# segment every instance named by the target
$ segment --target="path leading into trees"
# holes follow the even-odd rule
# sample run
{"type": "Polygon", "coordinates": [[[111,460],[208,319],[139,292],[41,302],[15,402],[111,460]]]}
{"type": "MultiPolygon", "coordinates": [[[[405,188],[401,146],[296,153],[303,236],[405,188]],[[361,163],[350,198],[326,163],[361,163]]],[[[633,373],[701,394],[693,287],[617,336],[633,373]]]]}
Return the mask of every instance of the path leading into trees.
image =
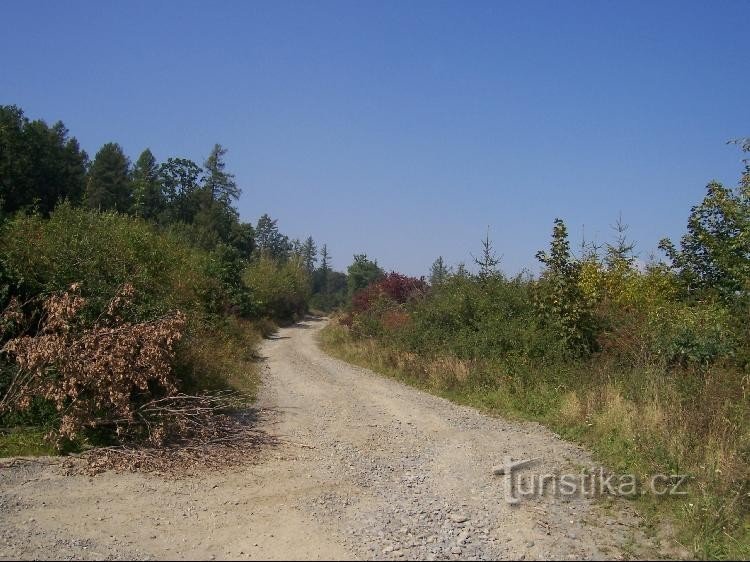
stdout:
{"type": "Polygon", "coordinates": [[[344,559],[348,558],[423,559],[625,558],[647,556],[653,546],[640,529],[640,520],[628,502],[617,500],[612,505],[582,497],[526,497],[514,506],[506,502],[505,477],[493,475],[492,468],[509,455],[515,460],[541,458],[521,475],[579,473],[582,466],[593,466],[589,454],[538,425],[494,419],[327,356],[316,345],[316,335],[325,322],[312,319],[289,328],[264,343],[265,382],[259,406],[273,413],[264,420],[265,429],[283,440],[283,444],[263,450],[255,463],[177,480],[156,475],[107,473],[94,477],[66,476],[60,468],[46,462],[25,463],[0,471],[0,558],[121,558],[344,559]]]}

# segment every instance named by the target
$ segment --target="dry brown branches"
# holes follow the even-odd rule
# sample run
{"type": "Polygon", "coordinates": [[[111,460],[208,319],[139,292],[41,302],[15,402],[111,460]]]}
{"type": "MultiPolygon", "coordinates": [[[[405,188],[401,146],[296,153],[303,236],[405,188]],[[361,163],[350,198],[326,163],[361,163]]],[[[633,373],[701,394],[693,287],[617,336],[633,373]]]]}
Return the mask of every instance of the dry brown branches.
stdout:
{"type": "MultiPolygon", "coordinates": [[[[133,287],[126,284],[110,302],[101,316],[88,328],[77,320],[86,302],[79,294],[79,284],[73,284],[68,291],[48,297],[42,304],[43,314],[36,333],[10,339],[2,349],[18,364],[18,370],[0,404],[0,411],[28,408],[33,398],[38,396],[51,401],[61,415],[61,422],[55,436],[59,439],[74,439],[87,427],[111,425],[117,434],[132,432],[133,425],[143,425],[143,414],[138,420],[139,405],[158,397],[176,395],[178,385],[171,368],[174,355],[174,345],[181,338],[185,325],[185,316],[179,312],[150,321],[134,323],[124,321],[118,312],[133,298],[133,287]]],[[[147,438],[155,443],[164,437],[166,428],[156,422],[149,427],[147,438]]],[[[19,311],[17,304],[6,311],[5,322],[18,319],[19,311]]]]}

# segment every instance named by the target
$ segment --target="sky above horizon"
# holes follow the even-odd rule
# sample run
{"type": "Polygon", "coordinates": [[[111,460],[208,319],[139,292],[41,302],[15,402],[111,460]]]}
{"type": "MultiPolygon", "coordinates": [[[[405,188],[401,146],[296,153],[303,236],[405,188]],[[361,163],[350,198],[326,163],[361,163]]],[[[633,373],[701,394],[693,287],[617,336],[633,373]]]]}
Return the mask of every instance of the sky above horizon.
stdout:
{"type": "Polygon", "coordinates": [[[584,237],[602,242],[611,239],[611,226],[621,213],[642,260],[648,259],[662,236],[677,238],[684,230],[688,214],[712,178],[734,186],[742,169],[742,154],[726,140],[750,135],[750,58],[747,47],[750,1],[727,2],[392,2],[8,2],[3,5],[3,32],[0,36],[0,104],[17,104],[31,119],[62,120],[91,156],[106,142],[119,141],[133,161],[148,146],[160,161],[176,155],[202,163],[216,141],[228,148],[227,165],[244,191],[238,204],[242,219],[254,222],[263,212],[271,215],[285,234],[328,244],[335,268],[344,269],[355,253],[366,253],[386,269],[422,276],[439,254],[450,264],[470,263],[488,229],[506,274],[538,269],[533,255],[548,244],[555,217],[566,220],[574,247],[584,237]]]}

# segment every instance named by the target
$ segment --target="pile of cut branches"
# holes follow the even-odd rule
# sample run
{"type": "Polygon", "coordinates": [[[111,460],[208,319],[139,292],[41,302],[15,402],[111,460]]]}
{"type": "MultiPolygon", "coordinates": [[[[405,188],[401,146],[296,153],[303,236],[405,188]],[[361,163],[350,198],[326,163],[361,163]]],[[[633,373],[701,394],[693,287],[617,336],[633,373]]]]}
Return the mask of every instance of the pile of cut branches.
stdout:
{"type": "Polygon", "coordinates": [[[161,419],[182,430],[171,433],[171,439],[159,445],[135,446],[126,444],[110,447],[92,449],[80,456],[86,461],[82,466],[74,461],[67,464],[68,468],[77,468],[84,473],[92,475],[107,470],[152,472],[171,475],[186,475],[207,469],[217,470],[247,461],[257,450],[260,445],[276,444],[276,439],[256,427],[257,423],[256,412],[249,409],[237,414],[236,408],[246,405],[244,396],[235,393],[221,392],[194,396],[182,394],[153,401],[144,405],[139,413],[144,415],[144,419],[161,419]]]}
{"type": "Polygon", "coordinates": [[[185,315],[178,311],[149,321],[133,322],[125,320],[123,312],[133,302],[134,288],[124,284],[93,323],[81,320],[86,301],[80,294],[80,284],[74,284],[66,291],[51,295],[35,306],[13,300],[0,317],[0,326],[15,333],[0,350],[16,363],[17,369],[0,401],[0,413],[27,410],[37,397],[53,404],[59,415],[59,424],[47,437],[60,448],[67,442],[84,439],[87,432],[94,429],[104,431],[118,445],[86,452],[90,468],[95,471],[105,468],[155,469],[164,468],[172,461],[204,463],[231,457],[230,451],[239,451],[262,439],[245,418],[234,413],[247,408],[247,397],[235,392],[217,392],[191,396],[179,392],[179,385],[172,369],[175,345],[182,337],[186,323],[185,315]]]}

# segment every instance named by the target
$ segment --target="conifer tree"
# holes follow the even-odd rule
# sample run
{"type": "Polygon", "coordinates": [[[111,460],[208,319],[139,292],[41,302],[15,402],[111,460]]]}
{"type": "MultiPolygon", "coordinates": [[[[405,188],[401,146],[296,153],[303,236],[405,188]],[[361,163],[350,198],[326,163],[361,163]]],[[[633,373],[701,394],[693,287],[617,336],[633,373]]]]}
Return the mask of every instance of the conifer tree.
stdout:
{"type": "Polygon", "coordinates": [[[489,228],[488,226],[486,238],[482,242],[483,249],[481,258],[474,257],[474,262],[480,267],[479,274],[480,278],[486,279],[496,275],[499,273],[497,267],[501,260],[495,253],[489,235],[489,228]]]}
{"type": "Polygon", "coordinates": [[[164,209],[165,201],[161,182],[159,178],[159,167],[155,158],[151,151],[147,148],[140,155],[133,170],[133,215],[147,219],[156,219],[164,209]]]}
{"type": "Polygon", "coordinates": [[[431,267],[430,278],[430,284],[434,286],[440,285],[446,280],[450,273],[450,268],[445,265],[442,255],[438,257],[433,263],[431,267]]]}
{"type": "Polygon", "coordinates": [[[228,205],[239,198],[241,191],[237,185],[233,174],[229,173],[225,170],[226,165],[223,159],[228,150],[219,144],[215,144],[210,154],[204,164],[203,186],[210,194],[212,200],[228,205]]]}
{"type": "Polygon", "coordinates": [[[313,239],[310,235],[302,245],[301,251],[304,264],[308,274],[312,275],[315,269],[315,264],[317,261],[317,249],[313,239]]]}
{"type": "Polygon", "coordinates": [[[124,213],[130,211],[132,203],[132,184],[130,174],[130,163],[119,144],[115,143],[106,143],[96,155],[88,175],[86,190],[86,203],[91,209],[106,210],[113,210],[124,213]]]}

